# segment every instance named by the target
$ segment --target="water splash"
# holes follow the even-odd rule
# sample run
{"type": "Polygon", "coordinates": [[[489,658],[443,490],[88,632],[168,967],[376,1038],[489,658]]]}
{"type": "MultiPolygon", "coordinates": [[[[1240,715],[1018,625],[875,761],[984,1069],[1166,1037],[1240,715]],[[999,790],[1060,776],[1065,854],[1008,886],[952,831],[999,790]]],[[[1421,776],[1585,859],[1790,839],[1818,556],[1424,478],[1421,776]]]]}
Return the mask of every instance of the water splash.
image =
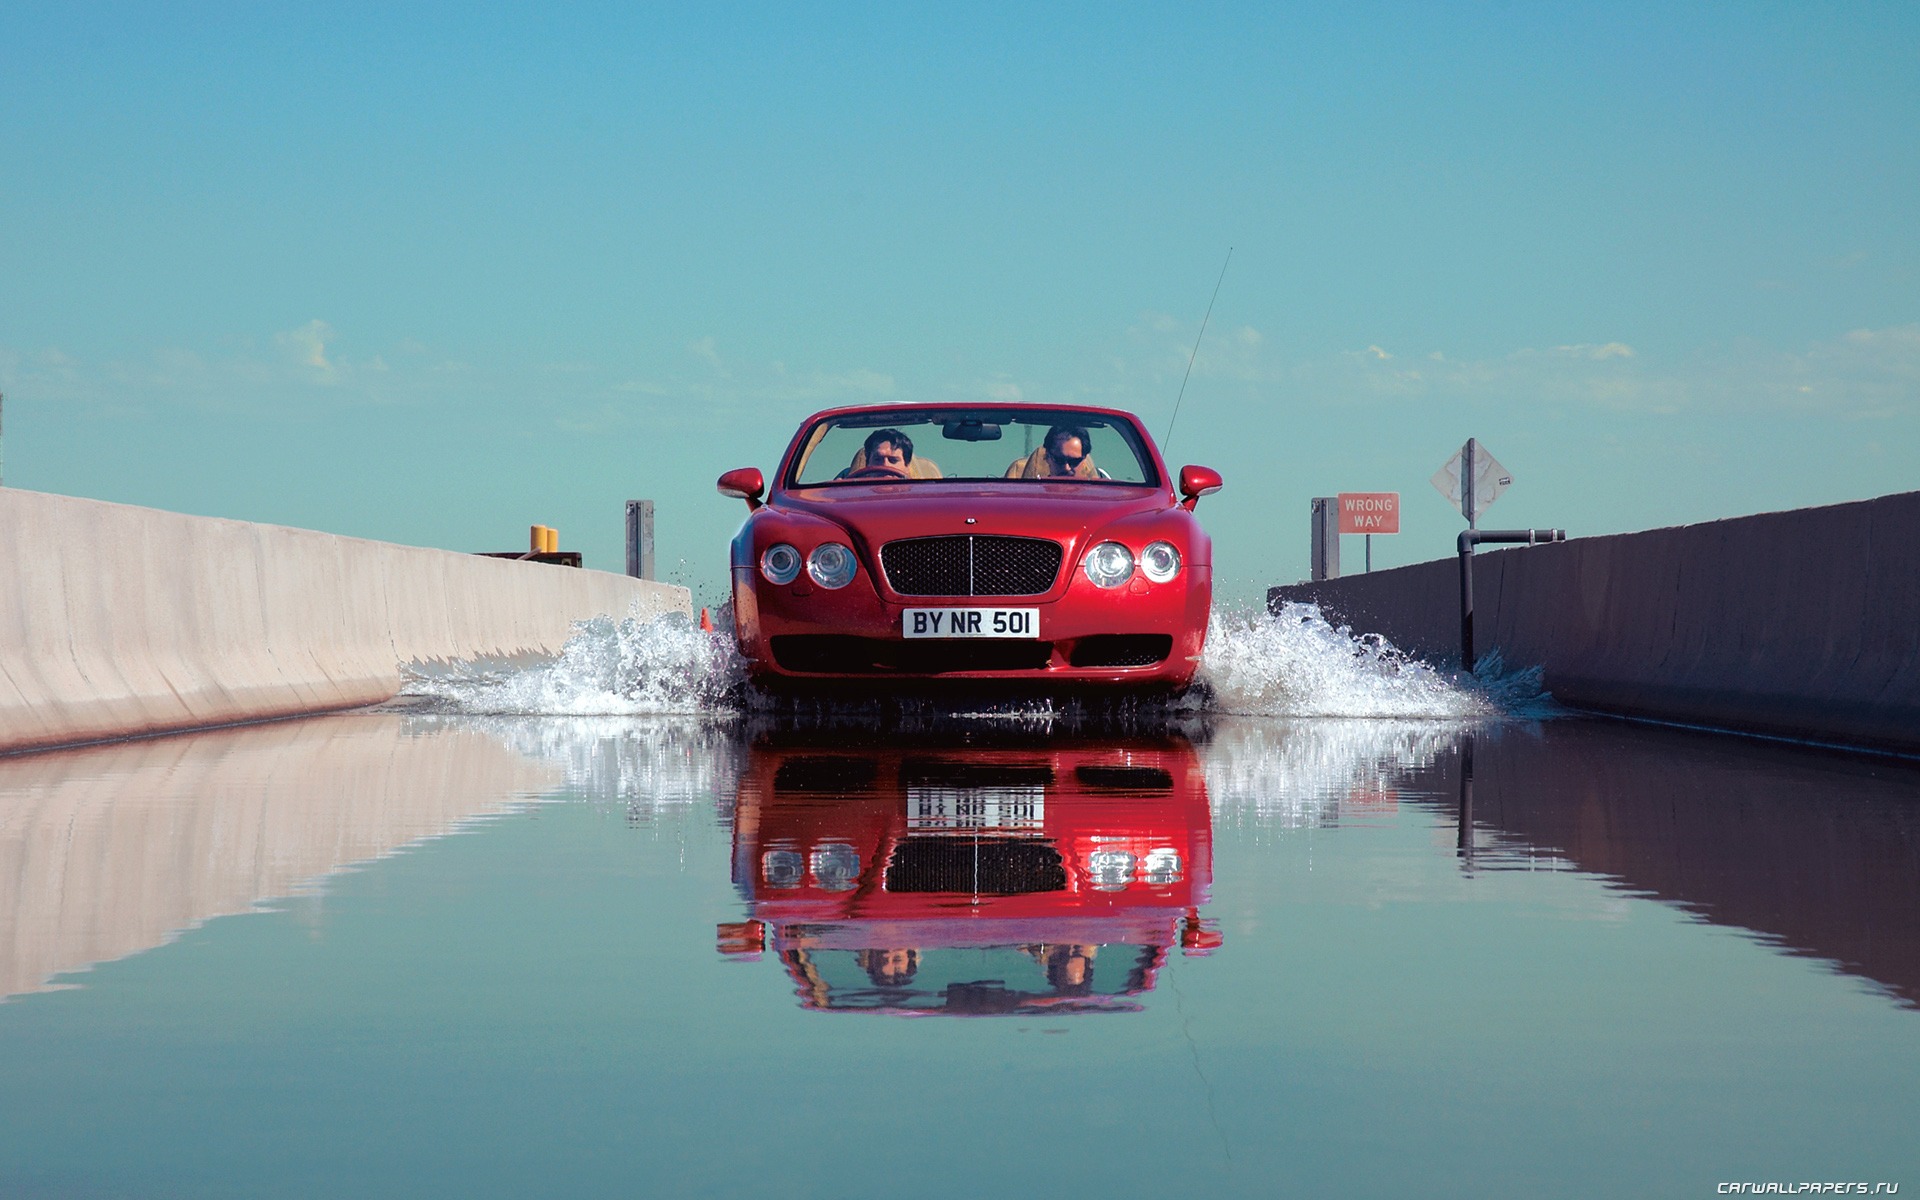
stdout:
{"type": "Polygon", "coordinates": [[[729,715],[737,709],[745,682],[745,670],[731,637],[702,631],[684,614],[673,613],[645,622],[633,616],[617,621],[604,616],[578,623],[557,659],[529,664],[487,662],[408,667],[400,695],[413,709],[486,715],[628,716],[633,715],[729,715]]]}
{"type": "Polygon", "coordinates": [[[752,689],[729,632],[705,633],[680,613],[652,620],[599,618],[579,624],[557,659],[526,664],[473,663],[411,668],[400,696],[409,709],[470,714],[598,716],[679,715],[727,719],[755,713],[803,723],[868,720],[889,725],[962,720],[1030,725],[1153,724],[1210,716],[1315,717],[1457,721],[1512,715],[1551,716],[1551,699],[1541,692],[1538,669],[1507,672],[1495,653],[1482,660],[1472,677],[1439,670],[1398,650],[1382,638],[1332,626],[1313,605],[1287,604],[1279,612],[1221,611],[1214,613],[1195,689],[1176,702],[1117,700],[1110,704],[1036,698],[984,701],[975,696],[956,706],[937,697],[824,698],[774,701],[752,689]]]}
{"type": "MultiPolygon", "coordinates": [[[[554,766],[562,779],[558,790],[599,803],[621,803],[631,823],[650,824],[677,814],[719,812],[723,820],[731,814],[745,745],[731,728],[699,717],[661,716],[638,721],[625,716],[549,717],[492,715],[474,716],[415,712],[407,716],[408,733],[425,736],[463,729],[488,735],[525,758],[554,766]]],[[[547,790],[532,798],[551,799],[557,790],[547,790]]]]}
{"type": "Polygon", "coordinates": [[[1395,794],[1404,776],[1430,767],[1441,755],[1452,751],[1461,736],[1461,724],[1431,720],[1357,719],[1254,721],[1232,718],[1215,725],[1202,752],[1210,801],[1217,821],[1258,829],[1326,827],[1368,809],[1369,804],[1395,794]]]}
{"type": "MultiPolygon", "coordinates": [[[[1234,611],[1214,613],[1203,656],[1201,680],[1211,695],[1206,706],[1215,713],[1256,716],[1467,720],[1495,716],[1503,711],[1499,697],[1486,684],[1502,680],[1498,663],[1492,664],[1487,682],[1464,681],[1405,654],[1377,635],[1359,636],[1330,624],[1316,606],[1288,603],[1277,613],[1234,611]]],[[[1525,695],[1528,686],[1523,681],[1516,690],[1525,695]]],[[[1531,691],[1539,692],[1537,673],[1531,691]]]]}

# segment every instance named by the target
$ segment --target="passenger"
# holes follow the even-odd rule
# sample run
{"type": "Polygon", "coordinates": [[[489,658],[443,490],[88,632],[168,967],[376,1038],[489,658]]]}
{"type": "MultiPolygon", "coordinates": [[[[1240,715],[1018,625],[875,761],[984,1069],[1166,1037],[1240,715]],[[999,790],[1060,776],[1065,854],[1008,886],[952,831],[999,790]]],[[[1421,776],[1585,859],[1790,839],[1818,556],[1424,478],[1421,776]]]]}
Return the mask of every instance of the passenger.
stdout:
{"type": "MultiPolygon", "coordinates": [[[[848,469],[840,473],[836,478],[845,479],[867,467],[888,467],[908,478],[942,478],[940,468],[929,460],[915,458],[913,443],[906,434],[896,429],[887,428],[874,431],[867,437],[861,450],[856,453],[848,469]]],[[[875,475],[868,478],[885,478],[875,475]]]]}
{"type": "Polygon", "coordinates": [[[1092,993],[1094,964],[1099,949],[1097,945],[1070,944],[1050,946],[1045,965],[1048,982],[1060,996],[1086,995],[1092,993]]]}
{"type": "Polygon", "coordinates": [[[871,983],[878,988],[896,989],[908,986],[914,980],[919,964],[919,951],[913,948],[893,948],[889,949],[867,949],[856,952],[856,962],[866,973],[871,983]]]}
{"type": "Polygon", "coordinates": [[[1016,459],[1007,469],[1005,477],[1012,479],[1071,478],[1078,480],[1106,478],[1095,465],[1091,453],[1091,439],[1084,427],[1054,426],[1048,432],[1042,446],[1024,459],[1016,459]]]}

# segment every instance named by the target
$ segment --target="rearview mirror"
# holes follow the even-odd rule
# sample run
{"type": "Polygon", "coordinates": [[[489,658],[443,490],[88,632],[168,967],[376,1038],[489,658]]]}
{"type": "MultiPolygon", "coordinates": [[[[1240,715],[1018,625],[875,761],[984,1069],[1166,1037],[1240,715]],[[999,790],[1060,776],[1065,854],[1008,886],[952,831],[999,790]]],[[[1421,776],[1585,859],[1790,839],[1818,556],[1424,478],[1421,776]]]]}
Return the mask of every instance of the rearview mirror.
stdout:
{"type": "Polygon", "coordinates": [[[746,467],[729,471],[718,478],[717,489],[721,495],[745,500],[751,512],[762,505],[761,497],[765,489],[764,477],[758,468],[746,467]]]}
{"type": "Polygon", "coordinates": [[[959,440],[973,442],[999,440],[1004,436],[1000,425],[972,419],[951,421],[943,423],[943,436],[949,440],[959,440]]]}
{"type": "Polygon", "coordinates": [[[1189,511],[1193,510],[1199,497],[1221,490],[1224,485],[1221,475],[1217,471],[1203,466],[1187,465],[1180,470],[1179,487],[1184,498],[1181,506],[1189,511]]]}

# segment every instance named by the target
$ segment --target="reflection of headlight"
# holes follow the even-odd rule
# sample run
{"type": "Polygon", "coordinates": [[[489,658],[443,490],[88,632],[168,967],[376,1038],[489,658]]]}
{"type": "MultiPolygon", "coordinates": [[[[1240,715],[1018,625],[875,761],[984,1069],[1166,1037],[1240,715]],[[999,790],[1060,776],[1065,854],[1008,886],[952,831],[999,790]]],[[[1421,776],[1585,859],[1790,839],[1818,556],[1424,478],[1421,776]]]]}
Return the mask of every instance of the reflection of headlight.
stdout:
{"type": "Polygon", "coordinates": [[[1135,856],[1126,850],[1096,850],[1088,856],[1088,872],[1096,890],[1121,890],[1132,880],[1135,861],[1135,856]]]}
{"type": "Polygon", "coordinates": [[[853,578],[857,565],[856,558],[850,548],[840,543],[829,542],[816,547],[808,556],[806,565],[809,576],[821,587],[831,590],[846,586],[853,578]]]}
{"type": "Polygon", "coordinates": [[[1151,850],[1142,861],[1142,875],[1147,883],[1158,885],[1177,883],[1181,877],[1181,860],[1175,849],[1162,847],[1151,850]]]}
{"type": "Polygon", "coordinates": [[[778,849],[764,852],[762,862],[763,878],[770,888],[797,888],[803,879],[804,862],[800,853],[794,850],[778,849]]]}
{"type": "Polygon", "coordinates": [[[860,859],[853,847],[845,843],[827,843],[815,848],[811,854],[811,869],[816,887],[826,891],[837,892],[851,890],[856,886],[861,866],[860,859]]]}
{"type": "Polygon", "coordinates": [[[1134,563],[1131,552],[1121,543],[1108,541],[1098,544],[1087,554],[1083,562],[1083,568],[1090,581],[1102,588],[1113,588],[1125,583],[1133,575],[1134,563]]]}
{"type": "Polygon", "coordinates": [[[1141,569],[1148,579],[1156,583],[1166,583],[1178,574],[1180,567],[1180,557],[1176,548],[1168,542],[1160,541],[1149,544],[1143,551],[1140,562],[1141,569]]]}
{"type": "Polygon", "coordinates": [[[779,585],[791,583],[798,576],[802,563],[800,553],[792,546],[781,542],[768,548],[760,558],[760,571],[769,582],[779,585]]]}

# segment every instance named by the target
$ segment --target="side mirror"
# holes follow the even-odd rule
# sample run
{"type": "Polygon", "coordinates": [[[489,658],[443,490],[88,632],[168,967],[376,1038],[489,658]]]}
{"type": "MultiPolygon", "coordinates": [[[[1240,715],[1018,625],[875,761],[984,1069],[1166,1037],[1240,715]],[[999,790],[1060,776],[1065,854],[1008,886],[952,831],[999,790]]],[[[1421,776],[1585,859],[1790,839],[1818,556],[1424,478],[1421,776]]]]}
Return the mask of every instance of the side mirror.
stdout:
{"type": "Polygon", "coordinates": [[[1203,466],[1187,465],[1180,470],[1179,489],[1184,498],[1180,506],[1191,512],[1200,497],[1221,490],[1224,485],[1221,475],[1217,471],[1203,466]]]}
{"type": "Polygon", "coordinates": [[[751,512],[762,505],[761,497],[765,489],[764,477],[758,468],[746,467],[729,471],[718,478],[717,489],[721,495],[745,500],[751,512]]]}

